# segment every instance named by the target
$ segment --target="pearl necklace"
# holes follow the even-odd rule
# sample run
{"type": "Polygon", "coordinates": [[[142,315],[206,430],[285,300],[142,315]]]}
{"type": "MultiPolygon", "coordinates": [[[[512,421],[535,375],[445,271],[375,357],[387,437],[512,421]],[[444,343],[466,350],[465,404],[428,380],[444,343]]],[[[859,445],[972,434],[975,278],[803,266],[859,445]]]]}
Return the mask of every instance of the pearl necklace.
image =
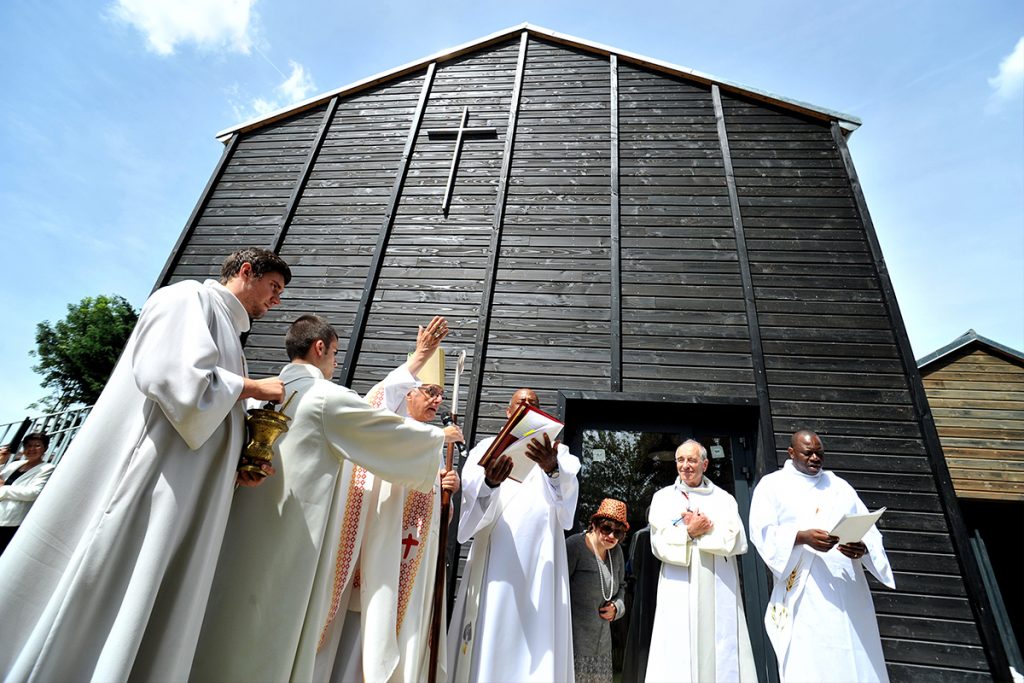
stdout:
{"type": "Polygon", "coordinates": [[[596,545],[596,541],[591,541],[591,549],[594,555],[598,568],[600,588],[604,602],[609,602],[614,592],[614,575],[613,560],[611,550],[606,551],[608,556],[608,594],[605,596],[604,580],[605,566],[594,546],[596,545]]]}

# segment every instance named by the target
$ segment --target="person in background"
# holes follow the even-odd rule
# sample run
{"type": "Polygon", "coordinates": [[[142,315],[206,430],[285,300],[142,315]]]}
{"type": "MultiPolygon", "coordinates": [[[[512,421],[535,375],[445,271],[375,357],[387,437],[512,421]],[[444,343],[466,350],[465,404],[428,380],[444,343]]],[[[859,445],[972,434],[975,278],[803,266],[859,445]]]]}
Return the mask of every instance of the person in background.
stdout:
{"type": "Polygon", "coordinates": [[[570,537],[566,542],[571,608],[575,683],[611,683],[613,677],[612,660],[612,645],[610,623],[623,617],[625,613],[624,557],[620,544],[629,528],[625,503],[606,497],[592,517],[587,531],[570,537]]]}
{"type": "MultiPolygon", "coordinates": [[[[351,558],[359,557],[361,541],[351,523],[365,496],[360,482],[350,477],[355,466],[368,468],[378,478],[430,491],[437,476],[438,454],[444,439],[442,429],[408,421],[369,404],[351,390],[330,381],[335,371],[339,334],[319,315],[302,315],[290,327],[283,341],[290,361],[279,373],[287,394],[285,413],[292,421],[276,445],[274,461],[278,474],[256,489],[241,491],[235,496],[190,677],[193,683],[232,681],[305,681],[329,679],[314,674],[320,641],[332,605],[340,605],[342,596],[353,590],[355,565],[336,562],[338,546],[351,540],[351,558]]],[[[371,536],[368,545],[381,545],[371,536]]],[[[397,575],[390,589],[397,588],[397,575]]]]}
{"type": "MultiPolygon", "coordinates": [[[[632,532],[627,570],[627,596],[631,596],[628,630],[625,642],[622,677],[622,683],[643,683],[646,675],[653,625],[657,602],[657,590],[661,566],[661,562],[653,553],[651,545],[650,528],[649,524],[632,532]]],[[[645,514],[645,519],[649,517],[650,507],[645,514]]]]}
{"type": "Polygon", "coordinates": [[[0,471],[0,555],[5,550],[35,501],[42,491],[54,469],[54,465],[42,462],[50,442],[49,436],[41,432],[32,432],[23,438],[22,458],[8,462],[9,452],[0,455],[6,463],[0,471]]]}
{"type": "MultiPolygon", "coordinates": [[[[572,528],[578,495],[579,460],[566,446],[544,435],[543,441],[534,437],[527,447],[527,456],[537,464],[521,482],[509,478],[513,462],[506,454],[492,459],[486,468],[478,465],[494,438],[484,439],[471,450],[462,469],[462,495],[458,534],[460,544],[474,539],[461,581],[448,632],[448,681],[515,681],[519,683],[572,681],[572,640],[564,531],[572,528]]],[[[536,392],[526,387],[515,391],[504,414],[510,418],[522,404],[541,407],[536,392]]]]}
{"type": "Polygon", "coordinates": [[[742,602],[737,557],[747,551],[747,543],[735,498],[703,476],[709,464],[707,450],[698,442],[691,439],[678,446],[675,457],[678,477],[675,483],[656,492],[652,499],[649,515],[652,548],[662,565],[646,678],[648,682],[757,682],[757,676],[742,602]]]}
{"type": "Polygon", "coordinates": [[[879,531],[873,526],[860,541],[841,545],[829,532],[844,515],[869,512],[855,490],[842,478],[823,469],[825,455],[821,438],[812,431],[804,429],[793,433],[784,468],[763,477],[754,489],[750,510],[749,527],[751,540],[775,579],[765,618],[766,632],[775,650],[783,683],[857,681],[863,683],[888,681],[880,635],[865,570],[870,571],[884,586],[895,588],[895,582],[879,531]]]}
{"type": "Polygon", "coordinates": [[[0,622],[0,678],[6,681],[185,680],[192,662],[236,485],[258,484],[259,480],[236,470],[245,441],[245,399],[281,402],[285,390],[279,378],[250,379],[240,337],[252,323],[277,305],[292,272],[276,253],[252,247],[231,253],[222,263],[220,280],[184,280],[155,291],[145,303],[134,330],[100,398],[0,561],[0,600],[5,616],[0,622]]]}
{"type": "MultiPolygon", "coordinates": [[[[440,526],[451,523],[451,507],[447,519],[441,519],[441,489],[457,493],[460,479],[454,468],[446,471],[441,448],[434,454],[439,473],[431,490],[422,490],[383,481],[371,485],[376,498],[368,507],[373,513],[366,515],[364,537],[374,539],[373,548],[363,548],[359,561],[360,583],[357,598],[349,601],[347,614],[343,613],[334,626],[325,630],[325,644],[319,654],[313,680],[384,681],[391,683],[413,683],[429,680],[430,632],[438,553],[446,551],[440,547],[440,526]]],[[[365,399],[372,405],[387,409],[415,424],[432,424],[444,399],[445,374],[444,349],[439,345],[449,331],[445,317],[436,316],[425,326],[418,329],[416,347],[404,363],[392,371],[368,392],[365,399]]],[[[445,681],[446,649],[442,640],[436,662],[437,681],[445,681]]],[[[462,442],[464,438],[458,425],[445,426],[445,443],[462,442]]]]}

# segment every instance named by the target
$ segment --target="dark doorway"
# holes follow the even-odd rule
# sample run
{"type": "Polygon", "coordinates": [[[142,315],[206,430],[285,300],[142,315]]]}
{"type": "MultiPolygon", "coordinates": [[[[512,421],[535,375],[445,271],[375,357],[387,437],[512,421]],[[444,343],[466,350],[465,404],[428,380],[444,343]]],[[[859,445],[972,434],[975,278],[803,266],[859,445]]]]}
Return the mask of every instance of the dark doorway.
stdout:
{"type": "MultiPolygon", "coordinates": [[[[627,505],[631,532],[647,526],[647,507],[654,492],[676,481],[674,450],[687,439],[695,439],[707,448],[710,460],[706,476],[735,497],[746,529],[754,477],[758,412],[754,401],[714,399],[714,403],[663,396],[561,392],[559,402],[566,429],[563,440],[581,458],[580,489],[575,531],[582,531],[603,497],[622,499],[627,505]]],[[[739,564],[747,624],[761,682],[778,681],[774,653],[764,633],[762,619],[770,590],[767,569],[751,545],[739,564]]],[[[621,670],[627,618],[613,624],[613,663],[617,675],[621,670]]],[[[623,541],[624,552],[630,548],[630,534],[623,541]]]]}

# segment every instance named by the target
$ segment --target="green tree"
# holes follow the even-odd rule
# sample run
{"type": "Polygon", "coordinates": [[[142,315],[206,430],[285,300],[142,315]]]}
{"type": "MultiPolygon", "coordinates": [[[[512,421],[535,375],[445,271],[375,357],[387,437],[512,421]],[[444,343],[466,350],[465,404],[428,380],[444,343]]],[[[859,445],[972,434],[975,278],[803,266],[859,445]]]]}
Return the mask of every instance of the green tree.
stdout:
{"type": "Polygon", "coordinates": [[[38,324],[36,334],[37,350],[30,354],[40,360],[32,369],[43,376],[42,386],[51,390],[51,395],[39,402],[48,410],[61,410],[76,404],[88,405],[95,403],[111,373],[137,321],[138,313],[123,296],[101,296],[83,298],[78,304],[69,304],[67,316],[53,325],[47,320],[38,324]]]}
{"type": "Polygon", "coordinates": [[[632,531],[646,525],[646,509],[655,491],[672,481],[673,464],[652,460],[652,453],[660,447],[664,435],[657,433],[586,430],[583,441],[583,465],[580,475],[580,488],[577,512],[577,522],[580,529],[584,529],[603,498],[609,497],[623,501],[627,505],[629,521],[632,531]],[[594,451],[604,451],[601,461],[594,458],[594,451]]]}

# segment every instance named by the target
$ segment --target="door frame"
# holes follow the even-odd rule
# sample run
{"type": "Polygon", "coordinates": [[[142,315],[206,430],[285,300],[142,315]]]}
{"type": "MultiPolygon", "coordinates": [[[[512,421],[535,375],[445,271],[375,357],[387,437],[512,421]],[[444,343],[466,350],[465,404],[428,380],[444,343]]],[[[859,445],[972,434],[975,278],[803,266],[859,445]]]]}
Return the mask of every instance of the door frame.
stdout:
{"type": "Polygon", "coordinates": [[[766,455],[759,447],[759,405],[755,397],[651,393],[638,393],[567,390],[558,392],[558,414],[566,424],[562,440],[574,454],[582,454],[583,432],[588,429],[654,431],[670,431],[673,423],[700,424],[702,431],[720,426],[730,432],[743,434],[742,438],[734,438],[732,452],[737,504],[748,542],[748,551],[740,559],[744,580],[744,609],[759,681],[766,683],[779,683],[777,661],[763,624],[763,619],[771,591],[768,569],[749,540],[749,506],[757,471],[770,472],[777,468],[774,449],[766,455]]]}

